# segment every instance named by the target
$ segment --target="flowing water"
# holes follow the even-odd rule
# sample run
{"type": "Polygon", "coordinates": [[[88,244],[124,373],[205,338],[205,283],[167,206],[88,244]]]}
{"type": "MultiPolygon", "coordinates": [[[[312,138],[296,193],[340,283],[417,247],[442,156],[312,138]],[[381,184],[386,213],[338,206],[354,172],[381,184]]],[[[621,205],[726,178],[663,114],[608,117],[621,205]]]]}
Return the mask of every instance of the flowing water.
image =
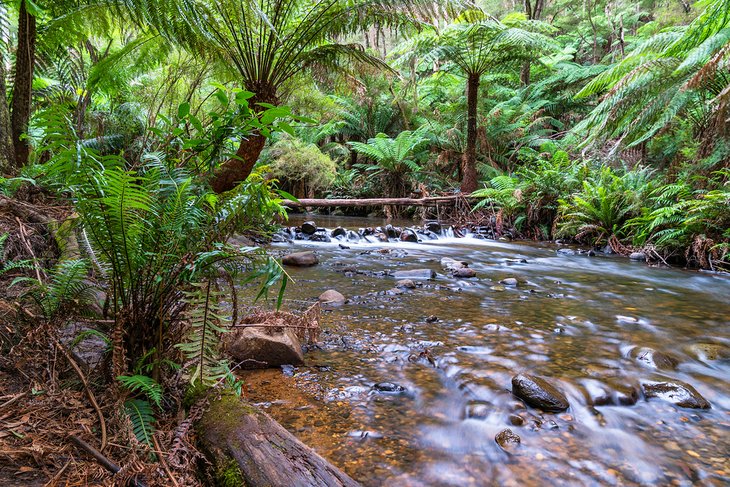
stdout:
{"type": "MultiPolygon", "coordinates": [[[[297,282],[288,286],[287,299],[311,300],[327,289],[337,289],[351,301],[322,315],[322,346],[306,353],[307,367],[246,373],[248,394],[294,434],[364,485],[442,486],[505,485],[726,485],[730,482],[730,356],[730,277],[675,269],[653,268],[616,257],[557,254],[555,245],[493,241],[466,237],[407,243],[349,244],[301,242],[271,245],[274,251],[316,250],[321,264],[310,268],[286,268],[297,282]],[[689,409],[640,394],[636,405],[593,405],[591,391],[609,384],[640,391],[640,383],[648,380],[681,381],[692,385],[713,406],[710,410],[689,409]],[[511,394],[511,377],[524,372],[548,379],[566,394],[571,406],[565,413],[550,414],[528,407],[511,394]],[[652,348],[674,356],[679,365],[661,371],[629,356],[634,346],[652,348]],[[419,287],[397,292],[392,271],[429,268],[438,272],[436,279],[418,281],[419,287]],[[440,267],[443,256],[467,262],[477,271],[477,279],[454,279],[440,267]],[[520,446],[503,451],[494,436],[508,427],[521,438],[520,446]],[[371,386],[383,382],[395,383],[406,389],[399,393],[379,393],[371,386]],[[499,281],[512,276],[519,281],[516,287],[499,285],[499,281]],[[697,344],[715,344],[710,353],[697,352],[697,344]]],[[[381,225],[375,220],[329,220],[319,217],[319,225],[352,228],[381,225]]]]}

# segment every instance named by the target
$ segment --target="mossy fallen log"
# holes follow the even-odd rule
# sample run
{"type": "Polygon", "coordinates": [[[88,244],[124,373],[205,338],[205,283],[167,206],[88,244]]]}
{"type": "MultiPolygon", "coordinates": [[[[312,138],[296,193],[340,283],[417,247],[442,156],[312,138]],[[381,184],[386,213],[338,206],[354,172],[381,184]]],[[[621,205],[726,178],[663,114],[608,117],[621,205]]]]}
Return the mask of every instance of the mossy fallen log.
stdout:
{"type": "Polygon", "coordinates": [[[300,441],[264,412],[235,395],[225,395],[212,401],[208,410],[198,423],[198,435],[201,448],[213,465],[217,485],[228,487],[238,486],[259,487],[284,486],[291,487],[355,487],[359,484],[300,441]]]}

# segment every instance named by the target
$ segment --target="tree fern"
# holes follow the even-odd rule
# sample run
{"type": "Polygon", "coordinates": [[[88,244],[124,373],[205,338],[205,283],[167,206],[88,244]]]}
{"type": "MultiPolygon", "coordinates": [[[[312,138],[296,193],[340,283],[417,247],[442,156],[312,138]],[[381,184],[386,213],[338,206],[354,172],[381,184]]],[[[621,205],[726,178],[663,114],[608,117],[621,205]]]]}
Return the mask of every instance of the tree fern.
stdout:
{"type": "Polygon", "coordinates": [[[148,401],[140,399],[130,399],[124,403],[124,409],[131,423],[133,433],[138,441],[150,447],[154,447],[153,436],[155,431],[154,424],[156,421],[152,407],[148,401]]]}

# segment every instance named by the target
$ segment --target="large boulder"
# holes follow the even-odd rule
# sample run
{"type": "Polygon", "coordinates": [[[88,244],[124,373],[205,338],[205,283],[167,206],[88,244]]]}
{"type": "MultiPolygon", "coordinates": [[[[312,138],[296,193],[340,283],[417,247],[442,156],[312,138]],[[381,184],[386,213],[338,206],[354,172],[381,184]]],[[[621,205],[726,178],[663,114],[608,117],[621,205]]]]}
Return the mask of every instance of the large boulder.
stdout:
{"type": "Polygon", "coordinates": [[[696,409],[710,409],[711,405],[705,398],[690,385],[676,380],[669,381],[646,381],[641,383],[643,392],[646,398],[657,398],[671,403],[680,407],[696,409]]]}
{"type": "Polygon", "coordinates": [[[283,257],[282,262],[284,265],[291,266],[305,267],[317,265],[319,261],[316,255],[311,251],[307,251],[303,252],[300,252],[289,254],[283,257]]]}
{"type": "Polygon", "coordinates": [[[323,304],[332,305],[340,305],[346,303],[346,297],[336,290],[331,289],[324,292],[319,296],[318,301],[323,304]]]}
{"type": "Polygon", "coordinates": [[[512,393],[529,405],[550,412],[559,412],[568,409],[570,405],[566,397],[554,386],[545,380],[539,377],[526,374],[518,374],[512,378],[512,393]]]}
{"type": "Polygon", "coordinates": [[[401,280],[408,279],[414,280],[433,279],[436,275],[435,271],[428,269],[414,269],[410,270],[405,270],[397,271],[392,275],[397,279],[401,280]]]}
{"type": "Polygon", "coordinates": [[[241,362],[243,368],[263,368],[278,367],[284,365],[300,365],[304,363],[304,358],[298,338],[290,329],[274,329],[270,327],[261,327],[249,326],[238,331],[225,334],[225,351],[237,362],[241,362]]]}

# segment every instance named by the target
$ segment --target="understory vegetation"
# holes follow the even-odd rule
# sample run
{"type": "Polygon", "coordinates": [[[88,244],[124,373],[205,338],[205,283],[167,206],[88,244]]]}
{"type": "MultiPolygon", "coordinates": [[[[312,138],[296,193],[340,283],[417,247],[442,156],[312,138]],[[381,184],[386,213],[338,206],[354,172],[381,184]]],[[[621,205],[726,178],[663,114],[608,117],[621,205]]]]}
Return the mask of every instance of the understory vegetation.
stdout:
{"type": "MultiPolygon", "coordinates": [[[[24,376],[33,392],[22,401],[59,401],[68,389],[94,404],[83,430],[125,464],[125,479],[142,472],[162,486],[175,474],[185,486],[197,483],[197,454],[187,435],[208,389],[243,391],[232,364],[221,358],[220,340],[250,301],[239,297],[240,287],[257,289],[246,296],[280,305],[288,277],[278,262],[259,247],[287,216],[285,201],[300,198],[402,198],[461,194],[474,203],[464,221],[487,215],[495,237],[569,241],[622,254],[642,252],[649,261],[730,272],[730,0],[528,0],[520,2],[498,0],[425,2],[416,0],[306,2],[301,0],[219,1],[197,0],[19,0],[0,2],[0,283],[0,379],[24,376]],[[101,341],[104,364],[95,372],[79,367],[76,346],[88,338],[101,341]],[[157,460],[162,439],[171,460],[160,470],[157,460]],[[247,245],[233,244],[232,235],[247,235],[247,245]],[[108,445],[110,435],[129,449],[108,445]]],[[[388,205],[363,212],[390,211],[388,205]]],[[[7,398],[21,389],[1,391],[7,398]]],[[[22,456],[35,452],[24,444],[22,456]]]]}

